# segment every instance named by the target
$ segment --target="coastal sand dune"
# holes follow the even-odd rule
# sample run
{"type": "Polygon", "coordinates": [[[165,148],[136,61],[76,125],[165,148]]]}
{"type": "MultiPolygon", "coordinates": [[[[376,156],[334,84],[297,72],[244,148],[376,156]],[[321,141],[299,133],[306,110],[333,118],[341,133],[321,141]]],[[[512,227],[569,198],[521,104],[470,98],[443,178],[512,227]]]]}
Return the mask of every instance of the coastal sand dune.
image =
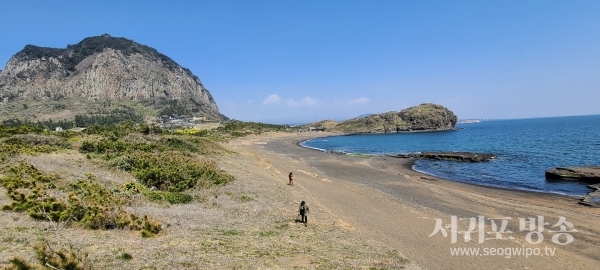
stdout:
{"type": "MultiPolygon", "coordinates": [[[[413,171],[411,160],[380,157],[369,158],[334,155],[299,147],[297,143],[312,136],[336,135],[325,133],[305,133],[301,134],[274,134],[250,137],[231,142],[230,146],[240,153],[252,153],[261,157],[261,162],[267,164],[278,178],[281,185],[285,185],[288,171],[297,172],[293,189],[294,196],[303,198],[318,209],[334,216],[344,228],[355,230],[396,250],[412,263],[411,268],[438,269],[597,269],[600,261],[600,209],[577,205],[577,198],[476,186],[447,181],[413,171]],[[464,240],[464,234],[458,234],[455,243],[451,243],[451,227],[444,227],[448,234],[445,238],[441,230],[433,234],[439,219],[443,226],[450,226],[452,216],[457,217],[456,231],[467,231],[470,225],[475,225],[469,241],[464,240]],[[519,220],[533,218],[538,221],[541,216],[547,224],[539,229],[543,238],[537,239],[537,232],[527,238],[527,227],[531,224],[519,220]],[[564,245],[568,240],[566,233],[554,239],[560,228],[557,224],[563,216],[566,222],[558,225],[573,225],[564,227],[573,238],[572,242],[564,245]],[[450,253],[452,248],[470,248],[473,252],[478,250],[480,255],[458,255],[450,253]],[[474,218],[475,223],[471,224],[469,218],[474,218]],[[525,252],[536,253],[526,256],[525,252]],[[498,235],[494,231],[505,232],[498,235]]],[[[313,222],[319,226],[319,220],[313,222]]]]}

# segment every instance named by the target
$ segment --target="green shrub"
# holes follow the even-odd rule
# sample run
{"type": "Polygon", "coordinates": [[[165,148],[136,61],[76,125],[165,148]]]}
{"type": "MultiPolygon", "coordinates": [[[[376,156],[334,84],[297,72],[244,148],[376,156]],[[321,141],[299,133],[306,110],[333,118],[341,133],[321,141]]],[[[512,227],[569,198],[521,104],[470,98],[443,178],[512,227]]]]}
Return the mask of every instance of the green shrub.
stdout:
{"type": "Polygon", "coordinates": [[[20,257],[14,257],[9,260],[9,265],[4,269],[9,270],[32,270],[37,268],[31,264],[24,259],[20,257]]]}
{"type": "Polygon", "coordinates": [[[148,190],[146,187],[141,184],[134,182],[128,182],[124,184],[123,184],[118,191],[118,192],[122,192],[126,194],[137,194],[142,193],[148,190]]]}
{"type": "Polygon", "coordinates": [[[8,169],[6,175],[0,178],[0,183],[7,191],[7,196],[13,200],[9,205],[5,205],[2,209],[17,212],[27,212],[30,217],[40,220],[48,220],[56,222],[64,222],[68,221],[76,223],[90,229],[103,229],[126,228],[134,230],[146,230],[154,235],[160,232],[160,223],[144,217],[143,222],[135,215],[126,213],[124,206],[127,202],[127,197],[109,190],[93,181],[94,176],[88,173],[88,179],[83,179],[69,184],[63,185],[57,175],[44,174],[32,166],[21,163],[8,169]],[[67,198],[57,197],[60,193],[67,194],[67,198]]]}
{"type": "Polygon", "coordinates": [[[104,139],[99,141],[94,142],[90,141],[83,141],[81,146],[78,150],[82,153],[87,153],[110,154],[118,154],[133,151],[146,151],[144,152],[154,151],[157,147],[154,145],[140,142],[136,143],[129,143],[116,140],[104,139]]]}
{"type": "Polygon", "coordinates": [[[0,142],[0,157],[7,157],[19,154],[28,154],[33,155],[39,153],[49,153],[58,151],[64,149],[71,149],[71,144],[64,139],[54,136],[48,136],[32,134],[26,134],[24,135],[14,135],[0,142]]]}
{"type": "Polygon", "coordinates": [[[161,225],[154,222],[148,219],[146,215],[144,215],[141,225],[140,233],[143,238],[146,238],[151,237],[157,234],[161,231],[161,225]]]}
{"type": "Polygon", "coordinates": [[[207,187],[213,185],[218,185],[227,183],[233,180],[233,176],[218,168],[217,164],[213,161],[207,160],[201,161],[181,154],[177,152],[150,153],[138,152],[129,156],[136,161],[132,173],[139,181],[148,187],[155,187],[160,190],[164,191],[179,192],[196,187],[207,187]]]}
{"type": "Polygon", "coordinates": [[[134,257],[128,253],[124,253],[120,255],[119,258],[125,260],[130,260],[134,257]]]}
{"type": "Polygon", "coordinates": [[[92,267],[87,260],[88,254],[80,250],[75,248],[70,244],[68,248],[58,247],[51,247],[47,241],[44,240],[33,245],[33,248],[36,254],[37,264],[32,264],[20,257],[14,257],[9,260],[9,264],[4,269],[26,270],[41,269],[63,269],[76,270],[91,269],[92,267]]]}
{"type": "MultiPolygon", "coordinates": [[[[141,139],[131,136],[119,138],[115,136],[93,140],[84,140],[78,150],[84,154],[97,154],[113,167],[130,172],[143,184],[147,187],[154,187],[161,191],[180,192],[193,188],[224,184],[233,180],[233,176],[218,168],[214,161],[199,159],[195,154],[207,154],[227,152],[213,139],[178,135],[162,137],[158,140],[151,140],[141,139]]],[[[104,134],[100,127],[95,127],[96,131],[91,132],[104,134]]],[[[182,198],[172,198],[168,200],[180,202],[182,198]]],[[[121,125],[119,129],[130,130],[121,125]]],[[[142,132],[148,131],[143,127],[142,132]]]]}
{"type": "Polygon", "coordinates": [[[171,204],[183,204],[191,202],[194,198],[192,196],[184,193],[178,192],[173,192],[153,191],[149,191],[144,193],[144,195],[152,201],[158,202],[163,201],[165,201],[171,204]]]}
{"type": "Polygon", "coordinates": [[[243,195],[239,195],[241,196],[239,197],[242,202],[247,202],[256,200],[253,196],[246,194],[241,194],[243,195]]]}
{"type": "Polygon", "coordinates": [[[190,136],[171,136],[162,138],[155,142],[150,142],[143,140],[133,140],[128,137],[122,139],[112,138],[109,139],[105,138],[96,141],[88,140],[83,141],[78,151],[85,154],[89,153],[106,154],[110,156],[115,156],[128,153],[133,151],[154,152],[177,151],[186,154],[196,153],[201,154],[211,154],[226,153],[227,151],[214,140],[216,139],[194,137],[190,136]]]}
{"type": "Polygon", "coordinates": [[[132,159],[126,156],[119,156],[115,158],[111,160],[110,159],[109,165],[112,167],[118,168],[118,169],[129,172],[134,168],[134,163],[136,162],[132,159]]]}
{"type": "Polygon", "coordinates": [[[41,128],[36,126],[32,123],[28,122],[23,122],[17,119],[11,119],[9,120],[5,120],[0,127],[0,133],[7,134],[26,134],[31,133],[40,134],[45,131],[41,128]]]}
{"type": "Polygon", "coordinates": [[[174,137],[168,137],[166,138],[161,138],[160,142],[165,146],[171,150],[177,150],[186,152],[194,152],[192,153],[198,152],[198,150],[195,145],[192,144],[180,138],[174,137]]]}
{"type": "Polygon", "coordinates": [[[42,242],[34,245],[34,249],[36,253],[38,261],[41,265],[45,267],[50,266],[54,269],[73,269],[71,270],[87,269],[90,267],[86,265],[88,254],[79,250],[75,249],[71,246],[68,249],[64,248],[51,248],[48,242],[42,242]]]}

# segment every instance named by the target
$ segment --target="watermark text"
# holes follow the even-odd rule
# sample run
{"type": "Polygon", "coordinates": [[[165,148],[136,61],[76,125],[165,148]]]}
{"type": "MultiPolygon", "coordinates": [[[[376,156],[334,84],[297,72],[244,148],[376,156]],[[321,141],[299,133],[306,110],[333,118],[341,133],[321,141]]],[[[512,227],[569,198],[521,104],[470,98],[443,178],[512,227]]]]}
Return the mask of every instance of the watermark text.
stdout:
{"type": "Polygon", "coordinates": [[[554,256],[557,249],[546,246],[543,248],[533,247],[509,247],[499,248],[487,247],[483,248],[473,247],[451,247],[450,252],[452,256],[498,256],[506,258],[509,258],[521,256],[528,258],[532,256],[554,256]]]}

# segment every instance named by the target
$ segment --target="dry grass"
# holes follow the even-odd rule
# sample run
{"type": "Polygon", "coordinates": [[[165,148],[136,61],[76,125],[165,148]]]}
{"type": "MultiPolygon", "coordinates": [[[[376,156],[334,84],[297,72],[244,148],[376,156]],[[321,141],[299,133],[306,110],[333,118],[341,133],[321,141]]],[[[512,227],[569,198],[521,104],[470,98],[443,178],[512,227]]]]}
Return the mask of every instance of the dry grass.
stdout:
{"type": "Polygon", "coordinates": [[[106,187],[122,184],[127,182],[136,181],[131,174],[121,171],[109,168],[107,164],[97,161],[89,160],[84,156],[75,151],[71,151],[67,153],[58,153],[46,154],[35,156],[23,156],[19,157],[26,162],[47,173],[57,174],[67,180],[74,181],[78,179],[85,179],[87,173],[91,173],[95,175],[98,182],[106,187]]]}
{"type": "MultiPolygon", "coordinates": [[[[214,187],[207,190],[194,190],[187,192],[196,198],[192,203],[180,205],[158,204],[149,202],[139,195],[126,211],[140,216],[147,215],[162,221],[165,228],[158,236],[151,238],[141,238],[138,233],[127,230],[94,231],[55,223],[34,221],[25,214],[4,211],[0,217],[0,266],[7,264],[9,259],[18,255],[32,262],[36,259],[32,246],[43,239],[57,246],[72,245],[89,254],[87,262],[96,268],[107,269],[232,269],[270,269],[274,268],[329,269],[401,269],[407,262],[397,252],[369,239],[329,214],[318,205],[311,205],[311,213],[308,226],[295,222],[297,205],[302,198],[297,194],[270,170],[269,161],[251,153],[239,154],[229,154],[218,159],[221,167],[236,177],[235,181],[225,186],[214,187]]],[[[67,154],[51,154],[23,158],[45,172],[57,173],[75,179],[92,172],[102,184],[108,187],[132,180],[130,175],[87,160],[83,155],[74,152],[67,154]]],[[[0,204],[10,203],[4,189],[0,188],[0,204]]]]}

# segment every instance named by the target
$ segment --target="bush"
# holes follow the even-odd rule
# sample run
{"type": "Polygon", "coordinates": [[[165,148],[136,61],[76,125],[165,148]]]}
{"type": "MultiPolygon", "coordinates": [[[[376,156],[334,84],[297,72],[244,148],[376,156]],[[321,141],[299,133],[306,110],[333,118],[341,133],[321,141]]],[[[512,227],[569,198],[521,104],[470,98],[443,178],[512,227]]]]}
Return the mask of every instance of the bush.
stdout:
{"type": "Polygon", "coordinates": [[[121,259],[126,260],[130,260],[134,257],[128,253],[124,253],[118,257],[121,259]]]}
{"type": "Polygon", "coordinates": [[[191,135],[201,137],[207,136],[211,134],[212,132],[209,130],[205,129],[187,128],[182,128],[184,129],[179,129],[175,131],[176,134],[181,135],[191,135]]]}
{"type": "Polygon", "coordinates": [[[160,223],[144,217],[143,222],[136,216],[125,211],[126,197],[106,189],[93,181],[93,175],[88,175],[88,179],[83,179],[67,185],[61,185],[59,176],[44,174],[32,166],[22,163],[9,169],[7,175],[0,178],[0,184],[7,189],[7,195],[12,199],[12,203],[3,207],[3,209],[18,212],[27,212],[30,217],[40,220],[48,220],[56,222],[73,222],[90,229],[103,229],[126,228],[134,230],[148,230],[153,235],[160,232],[160,223]],[[67,198],[59,195],[67,193],[67,198]]]}
{"type": "Polygon", "coordinates": [[[155,187],[162,191],[179,192],[198,187],[205,187],[227,183],[233,180],[233,176],[220,169],[214,161],[206,160],[200,160],[191,153],[213,153],[226,151],[212,140],[204,138],[190,138],[170,136],[155,142],[139,141],[128,141],[129,137],[121,139],[102,139],[98,141],[83,141],[79,151],[84,154],[93,153],[99,154],[108,161],[111,166],[130,172],[143,184],[147,187],[155,187]]]}
{"type": "Polygon", "coordinates": [[[42,266],[47,267],[49,266],[53,269],[69,269],[73,270],[88,269],[92,268],[88,265],[86,265],[88,254],[79,250],[74,248],[71,245],[68,249],[64,248],[55,249],[51,248],[48,242],[45,241],[34,245],[34,249],[36,253],[38,261],[42,266]]]}
{"type": "Polygon", "coordinates": [[[36,269],[36,266],[33,265],[28,262],[24,259],[20,257],[14,257],[9,260],[9,265],[4,269],[9,270],[25,270],[36,269]]]}
{"type": "Polygon", "coordinates": [[[110,162],[110,166],[113,167],[117,168],[124,171],[131,172],[133,168],[135,160],[125,156],[120,156],[113,159],[110,162]]]}
{"type": "Polygon", "coordinates": [[[191,202],[194,198],[192,196],[184,193],[178,192],[173,192],[153,191],[149,191],[143,194],[150,199],[152,201],[158,202],[165,201],[171,204],[183,204],[191,202]]]}
{"type": "Polygon", "coordinates": [[[164,191],[179,192],[196,187],[207,187],[213,185],[218,185],[227,183],[233,180],[233,176],[229,175],[224,171],[219,169],[215,162],[207,160],[202,161],[189,157],[177,152],[150,153],[138,152],[128,156],[136,161],[132,173],[142,183],[148,187],[155,187],[160,190],[164,191]]]}
{"type": "Polygon", "coordinates": [[[0,142],[0,157],[8,157],[23,153],[32,155],[40,153],[49,153],[71,148],[71,144],[65,140],[55,136],[48,136],[32,134],[26,134],[24,135],[14,135],[0,142]]]}
{"type": "Polygon", "coordinates": [[[38,264],[35,265],[28,262],[24,259],[20,257],[14,257],[9,260],[9,265],[5,269],[25,270],[36,269],[63,269],[76,270],[91,269],[91,265],[87,261],[88,254],[70,245],[68,248],[56,247],[52,248],[47,241],[43,240],[44,241],[34,244],[33,248],[36,254],[38,264]]]}
{"type": "Polygon", "coordinates": [[[168,137],[166,138],[161,138],[160,143],[161,143],[168,148],[172,150],[187,152],[194,152],[192,153],[198,152],[198,150],[195,145],[184,140],[180,138],[174,137],[168,137]]]}

